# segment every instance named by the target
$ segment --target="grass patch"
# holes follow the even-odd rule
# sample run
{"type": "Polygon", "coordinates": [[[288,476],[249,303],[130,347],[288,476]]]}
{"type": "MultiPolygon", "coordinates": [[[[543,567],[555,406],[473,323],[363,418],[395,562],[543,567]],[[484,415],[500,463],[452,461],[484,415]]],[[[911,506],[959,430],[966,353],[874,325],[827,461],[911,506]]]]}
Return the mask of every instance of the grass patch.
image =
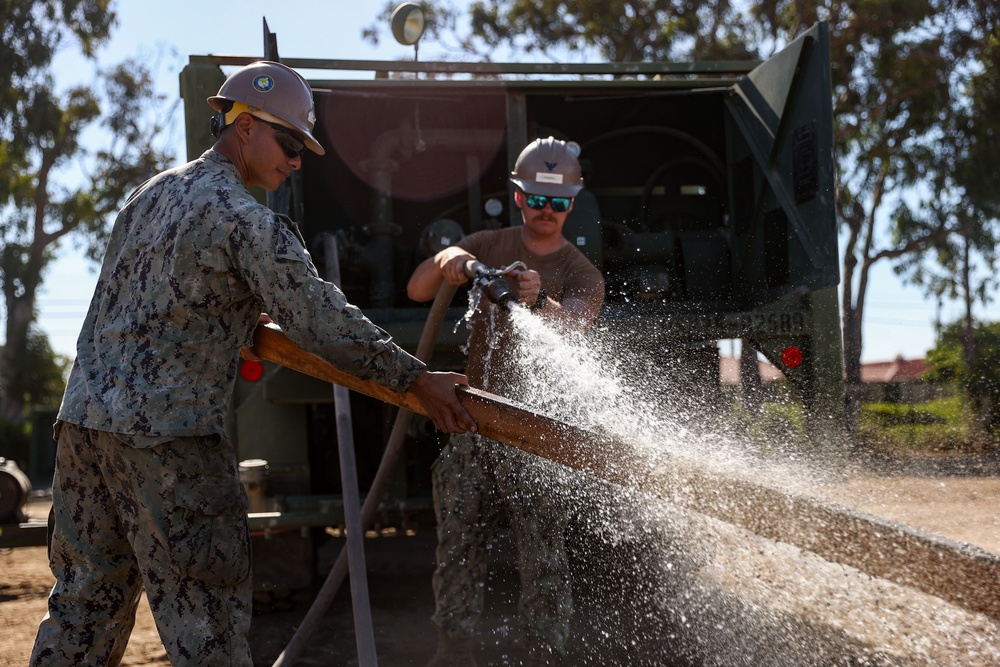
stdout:
{"type": "Polygon", "coordinates": [[[750,440],[766,448],[802,442],[805,438],[805,419],[801,404],[794,401],[786,402],[770,402],[761,404],[757,412],[751,413],[738,404],[734,405],[734,417],[750,440]]]}
{"type": "MultiPolygon", "coordinates": [[[[919,403],[870,403],[862,405],[858,427],[848,436],[856,450],[898,455],[954,455],[977,454],[996,449],[1000,440],[1000,433],[985,436],[980,429],[974,428],[974,417],[963,403],[962,398],[956,395],[919,403]]],[[[751,412],[736,403],[733,410],[733,417],[739,431],[753,443],[765,450],[778,450],[784,447],[805,443],[808,439],[805,416],[800,402],[791,400],[786,402],[771,402],[760,405],[757,411],[751,412]]]]}
{"type": "Polygon", "coordinates": [[[856,441],[860,444],[879,451],[892,451],[912,453],[927,452],[945,452],[954,453],[968,451],[970,447],[970,432],[966,413],[958,396],[936,399],[922,404],[901,404],[875,403],[862,406],[859,426],[855,434],[856,441]]]}

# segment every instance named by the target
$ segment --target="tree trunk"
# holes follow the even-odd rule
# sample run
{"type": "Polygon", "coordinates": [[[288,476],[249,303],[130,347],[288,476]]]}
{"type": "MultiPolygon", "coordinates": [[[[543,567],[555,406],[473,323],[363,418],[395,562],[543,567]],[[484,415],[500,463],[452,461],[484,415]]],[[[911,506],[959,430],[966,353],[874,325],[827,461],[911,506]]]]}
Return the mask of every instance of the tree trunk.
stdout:
{"type": "Polygon", "coordinates": [[[845,386],[848,428],[852,432],[859,426],[861,406],[863,401],[863,388],[861,374],[861,357],[863,349],[863,319],[868,277],[872,263],[866,260],[858,267],[856,295],[846,291],[852,288],[854,281],[845,279],[843,301],[843,329],[845,386]]]}
{"type": "Polygon", "coordinates": [[[6,329],[6,343],[3,349],[1,364],[3,381],[0,385],[0,415],[5,419],[17,422],[24,421],[24,390],[25,374],[22,361],[27,358],[28,336],[33,317],[34,294],[26,294],[19,297],[9,296],[7,300],[8,319],[6,329]]]}
{"type": "Polygon", "coordinates": [[[973,368],[976,358],[976,354],[974,334],[974,321],[972,311],[974,297],[971,284],[971,242],[967,234],[963,234],[963,247],[962,260],[961,283],[965,310],[963,324],[963,334],[962,339],[963,359],[968,369],[973,368]]]}
{"type": "Polygon", "coordinates": [[[0,362],[0,417],[20,423],[26,418],[24,401],[27,374],[24,365],[28,359],[28,345],[31,328],[34,321],[36,297],[45,263],[44,256],[45,244],[36,240],[34,244],[25,250],[11,245],[4,249],[3,260],[4,273],[3,288],[8,317],[6,328],[6,342],[0,362]]]}
{"type": "MultiPolygon", "coordinates": [[[[962,230],[961,287],[964,309],[962,332],[962,352],[963,362],[967,372],[972,373],[976,367],[975,325],[972,310],[974,297],[971,280],[971,241],[968,235],[967,228],[963,223],[962,230]]],[[[990,401],[988,397],[973,393],[967,389],[966,393],[967,407],[972,417],[969,423],[969,434],[972,441],[981,442],[988,440],[991,419],[990,401]]]]}
{"type": "Polygon", "coordinates": [[[757,352],[748,339],[742,339],[741,344],[739,375],[741,402],[743,407],[752,414],[758,414],[762,401],[762,381],[760,376],[757,352]]]}

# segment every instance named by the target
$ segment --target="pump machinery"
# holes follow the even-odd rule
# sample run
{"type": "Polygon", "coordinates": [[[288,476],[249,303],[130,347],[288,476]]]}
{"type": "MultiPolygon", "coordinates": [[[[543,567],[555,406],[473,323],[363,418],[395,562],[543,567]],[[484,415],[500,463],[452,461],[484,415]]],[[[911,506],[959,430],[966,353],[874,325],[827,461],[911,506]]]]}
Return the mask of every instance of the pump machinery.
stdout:
{"type": "MultiPolygon", "coordinates": [[[[522,149],[535,138],[556,137],[578,147],[584,187],[577,193],[563,232],[603,273],[608,293],[597,327],[625,339],[652,362],[665,377],[684,376],[710,399],[719,381],[718,340],[736,339],[770,359],[802,402],[807,440],[818,448],[839,443],[845,411],[836,287],[838,280],[831,89],[827,26],[819,23],[766,62],[531,64],[335,60],[282,58],[265,20],[263,53],[255,56],[192,55],[180,76],[189,160],[212,146],[212,110],[206,104],[234,69],[260,59],[283,62],[304,76],[312,89],[317,120],[313,133],[326,154],[303,153],[302,166],[276,193],[257,193],[271,208],[297,221],[321,275],[340,284],[349,299],[407,350],[415,353],[431,308],[407,299],[405,285],[417,263],[475,231],[521,224],[509,176],[522,149]]],[[[272,363],[243,361],[227,425],[243,462],[241,473],[252,500],[256,587],[298,589],[310,585],[317,542],[344,519],[333,393],[330,384],[272,363]]],[[[444,440],[419,414],[413,419],[378,513],[377,523],[402,529],[433,528],[429,469],[444,440]]],[[[353,393],[350,404],[361,494],[368,492],[390,435],[396,407],[353,393]]],[[[462,371],[466,330],[453,327],[466,308],[466,289],[457,290],[432,348],[432,368],[462,371]]],[[[468,266],[472,281],[500,300],[512,298],[501,267],[468,266]]],[[[37,543],[38,539],[7,530],[4,543],[37,543]]],[[[43,479],[52,468],[32,464],[32,479],[43,479]]]]}
{"type": "MultiPolygon", "coordinates": [[[[279,57],[277,39],[264,22],[264,59],[282,62],[306,76],[313,90],[317,120],[314,134],[327,154],[303,153],[302,167],[279,191],[266,195],[268,205],[298,222],[321,275],[339,263],[340,283],[349,300],[411,353],[416,347],[430,308],[407,299],[405,284],[418,262],[474,231],[521,224],[508,177],[522,148],[536,138],[550,136],[578,144],[584,181],[563,232],[603,273],[608,293],[598,325],[626,336],[641,329],[637,343],[650,359],[682,359],[686,373],[708,387],[719,384],[718,340],[740,339],[779,367],[802,401],[808,435],[817,443],[836,441],[845,410],[836,286],[838,282],[831,88],[826,25],[818,24],[767,62],[600,64],[596,65],[338,61],[279,57]]],[[[316,527],[338,524],[340,483],[330,385],[284,368],[243,362],[229,424],[242,459],[264,461],[246,473],[266,486],[267,511],[250,515],[259,536],[254,552],[258,585],[296,585],[295,552],[308,561],[316,527]]],[[[429,467],[444,441],[417,417],[381,507],[380,522],[400,526],[431,522],[429,467]]],[[[192,56],[180,76],[189,160],[213,145],[206,99],[216,94],[229,71],[262,57],[192,56]]],[[[352,410],[360,487],[366,491],[386,444],[394,407],[353,394],[352,410]]],[[[465,330],[443,325],[433,350],[432,368],[462,371],[465,330]]],[[[457,322],[466,304],[465,290],[458,290],[445,321],[457,322]]]]}

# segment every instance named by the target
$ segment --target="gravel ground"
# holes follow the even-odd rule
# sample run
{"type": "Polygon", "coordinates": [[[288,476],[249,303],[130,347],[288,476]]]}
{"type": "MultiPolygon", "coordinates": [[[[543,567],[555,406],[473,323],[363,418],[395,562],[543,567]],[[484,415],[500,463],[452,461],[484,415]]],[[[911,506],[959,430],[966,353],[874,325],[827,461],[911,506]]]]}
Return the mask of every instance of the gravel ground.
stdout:
{"type": "MultiPolygon", "coordinates": [[[[571,654],[565,664],[585,665],[991,665],[1000,664],[1000,631],[996,622],[946,604],[937,599],[825,561],[787,545],[764,540],[728,525],[664,508],[664,524],[636,539],[596,547],[577,529],[573,558],[577,608],[571,654]]],[[[864,468],[813,490],[832,501],[1000,554],[1000,476],[994,468],[974,463],[864,468]]],[[[430,584],[434,538],[428,530],[413,537],[386,537],[367,540],[369,583],[379,665],[424,665],[435,647],[430,584]]],[[[0,551],[0,667],[25,665],[51,582],[42,546],[0,551]]],[[[515,643],[516,577],[509,554],[500,549],[487,591],[488,611],[477,653],[481,665],[507,665],[515,643]]],[[[298,665],[357,665],[350,597],[344,586],[298,665]]],[[[290,608],[255,615],[252,637],[256,665],[272,665],[308,608],[312,591],[302,591],[288,601],[290,608]]],[[[168,665],[144,600],[123,665],[168,665]]],[[[33,518],[44,518],[48,506],[42,498],[30,506],[33,518]]]]}

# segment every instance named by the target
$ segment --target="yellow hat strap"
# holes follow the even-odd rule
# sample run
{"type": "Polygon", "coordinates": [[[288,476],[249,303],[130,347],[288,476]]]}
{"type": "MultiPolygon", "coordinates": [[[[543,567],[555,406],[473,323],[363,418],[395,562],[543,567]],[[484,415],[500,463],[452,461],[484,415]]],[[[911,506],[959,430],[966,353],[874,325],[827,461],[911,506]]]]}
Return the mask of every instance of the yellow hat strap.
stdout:
{"type": "Polygon", "coordinates": [[[300,130],[282,119],[277,117],[272,114],[265,111],[248,105],[242,102],[234,102],[232,107],[224,116],[224,126],[228,126],[233,123],[238,116],[242,113],[247,113],[255,118],[286,127],[297,135],[301,134],[300,130]]]}
{"type": "Polygon", "coordinates": [[[224,120],[224,126],[228,126],[233,123],[238,116],[242,113],[248,113],[252,115],[253,109],[244,103],[240,102],[233,102],[233,106],[229,111],[225,113],[224,120]]]}

